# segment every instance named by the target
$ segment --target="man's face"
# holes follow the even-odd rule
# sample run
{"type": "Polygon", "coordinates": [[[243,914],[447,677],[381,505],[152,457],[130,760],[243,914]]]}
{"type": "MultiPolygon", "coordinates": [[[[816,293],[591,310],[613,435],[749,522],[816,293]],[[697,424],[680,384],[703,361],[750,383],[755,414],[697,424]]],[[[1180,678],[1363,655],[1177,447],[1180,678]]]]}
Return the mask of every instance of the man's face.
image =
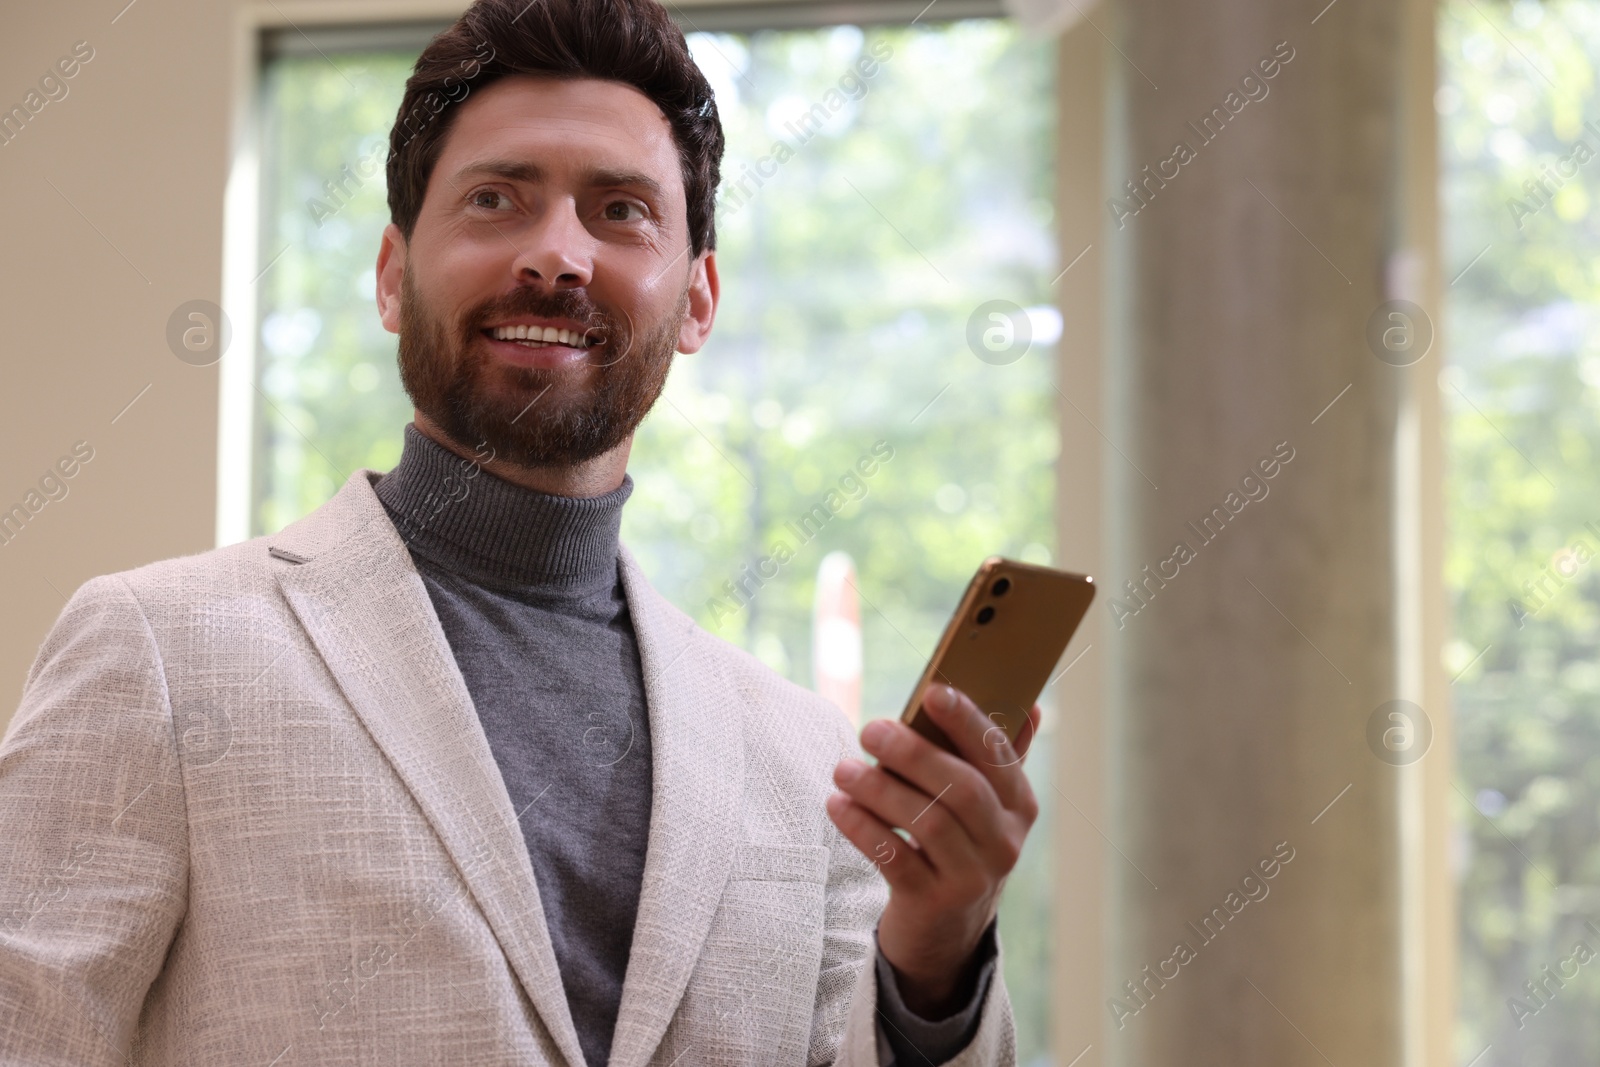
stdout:
{"type": "Polygon", "coordinates": [[[661,391],[674,351],[696,352],[709,334],[718,293],[713,255],[691,256],[680,161],[666,118],[642,93],[621,83],[514,76],[495,81],[462,104],[434,169],[410,242],[392,224],[386,229],[378,260],[378,299],[384,326],[399,334],[401,378],[419,411],[461,447],[494,451],[496,458],[527,467],[570,466],[624,446],[661,391]]]}

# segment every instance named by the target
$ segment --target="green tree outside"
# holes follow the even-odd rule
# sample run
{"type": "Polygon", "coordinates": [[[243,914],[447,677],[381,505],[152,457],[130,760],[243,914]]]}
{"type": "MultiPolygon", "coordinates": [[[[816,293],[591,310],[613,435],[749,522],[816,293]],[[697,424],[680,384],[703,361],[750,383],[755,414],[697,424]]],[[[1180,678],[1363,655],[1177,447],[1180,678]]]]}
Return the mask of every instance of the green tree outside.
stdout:
{"type": "Polygon", "coordinates": [[[1587,0],[1503,5],[1449,0],[1440,8],[1440,118],[1448,293],[1444,324],[1450,362],[1444,381],[1449,456],[1447,580],[1454,600],[1454,640],[1448,651],[1457,729],[1456,801],[1461,954],[1458,1061],[1484,1054],[1481,1065],[1567,1065],[1600,1061],[1600,956],[1586,965],[1573,958],[1578,941],[1600,954],[1600,881],[1600,593],[1593,556],[1600,554],[1600,333],[1599,217],[1592,202],[1600,169],[1600,6],[1587,0]]]}

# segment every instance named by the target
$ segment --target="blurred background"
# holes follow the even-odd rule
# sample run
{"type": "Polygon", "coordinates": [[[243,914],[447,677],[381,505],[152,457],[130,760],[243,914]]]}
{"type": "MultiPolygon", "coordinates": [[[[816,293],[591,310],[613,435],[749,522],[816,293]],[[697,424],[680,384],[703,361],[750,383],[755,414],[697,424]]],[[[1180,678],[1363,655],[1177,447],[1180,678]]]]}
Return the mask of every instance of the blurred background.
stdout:
{"type": "MultiPolygon", "coordinates": [[[[858,722],[898,713],[973,568],[993,553],[1096,575],[1102,594],[1043,695],[1044,729],[1026,764],[1044,811],[1003,899],[1001,932],[1024,1065],[1573,1065],[1600,1062],[1600,363],[1600,85],[1600,0],[919,0],[670,2],[715,93],[729,140],[717,223],[724,296],[711,344],[678,362],[634,448],[623,534],[660,590],[704,626],[835,701],[858,722]],[[770,578],[749,579],[771,544],[829,495],[844,506],[770,578]],[[841,481],[868,454],[882,462],[858,484],[841,481]]],[[[357,469],[393,466],[410,412],[374,302],[374,257],[387,214],[382,159],[410,63],[464,5],[432,0],[97,0],[0,11],[0,406],[0,726],[8,719],[37,646],[72,590],[92,576],[276,531],[323,503],[357,469]]]]}

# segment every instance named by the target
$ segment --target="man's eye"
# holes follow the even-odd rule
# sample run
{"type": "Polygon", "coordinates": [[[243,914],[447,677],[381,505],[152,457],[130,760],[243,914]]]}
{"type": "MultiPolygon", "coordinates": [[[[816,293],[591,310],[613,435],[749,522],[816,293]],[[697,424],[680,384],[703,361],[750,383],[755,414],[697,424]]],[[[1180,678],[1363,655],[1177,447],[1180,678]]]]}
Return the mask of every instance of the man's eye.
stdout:
{"type": "Polygon", "coordinates": [[[630,201],[613,201],[605,206],[604,215],[607,221],[635,221],[644,217],[644,213],[638,204],[630,201]]]}
{"type": "Polygon", "coordinates": [[[509,197],[499,191],[488,189],[484,189],[473,193],[469,199],[473,206],[489,210],[500,210],[510,205],[509,197]]]}

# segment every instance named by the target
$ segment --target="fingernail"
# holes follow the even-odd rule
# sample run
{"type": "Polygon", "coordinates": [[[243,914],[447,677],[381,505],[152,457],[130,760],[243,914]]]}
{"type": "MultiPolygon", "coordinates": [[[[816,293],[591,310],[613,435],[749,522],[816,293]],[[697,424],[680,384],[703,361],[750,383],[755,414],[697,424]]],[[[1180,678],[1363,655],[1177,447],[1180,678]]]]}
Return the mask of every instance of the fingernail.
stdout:
{"type": "Polygon", "coordinates": [[[940,683],[933,686],[933,699],[938,709],[944,712],[949,712],[955,709],[958,701],[955,690],[951,686],[940,683]]]}
{"type": "Polygon", "coordinates": [[[890,727],[881,720],[875,720],[864,727],[861,736],[863,746],[869,749],[874,749],[886,740],[890,727]]]}
{"type": "Polygon", "coordinates": [[[865,765],[860,761],[853,759],[844,759],[837,765],[835,772],[835,780],[842,784],[850,784],[860,778],[865,769],[865,765]]]}

